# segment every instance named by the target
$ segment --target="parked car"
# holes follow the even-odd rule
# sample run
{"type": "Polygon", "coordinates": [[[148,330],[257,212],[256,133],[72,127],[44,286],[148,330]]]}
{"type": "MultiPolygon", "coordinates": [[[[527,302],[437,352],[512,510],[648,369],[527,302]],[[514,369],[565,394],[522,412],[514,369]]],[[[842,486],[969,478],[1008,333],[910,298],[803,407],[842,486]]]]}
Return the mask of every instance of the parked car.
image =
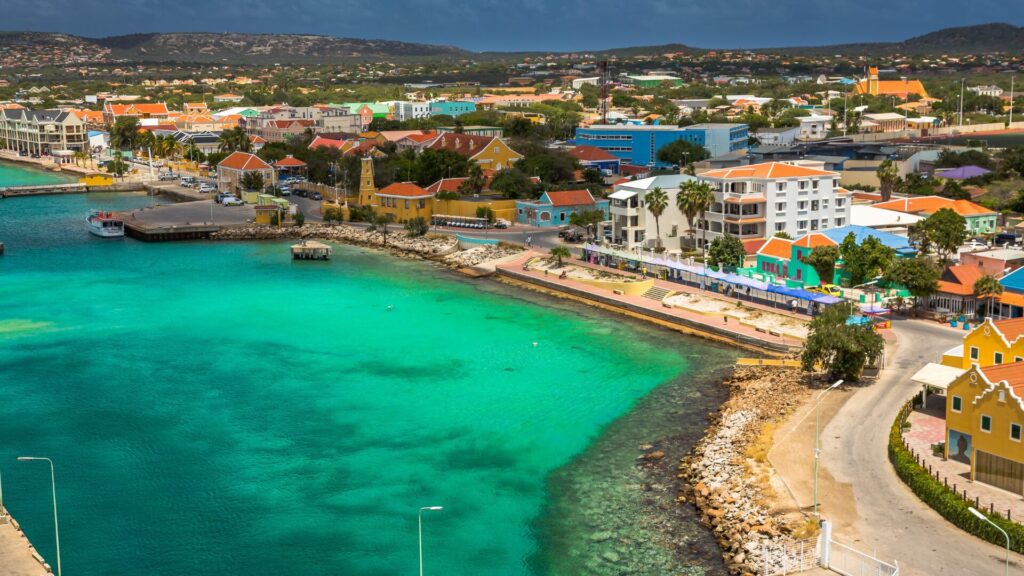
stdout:
{"type": "Polygon", "coordinates": [[[287,187],[283,187],[280,189],[282,197],[283,196],[291,196],[292,194],[292,190],[287,187]]]}
{"type": "Polygon", "coordinates": [[[172,181],[177,179],[177,176],[172,172],[161,172],[157,178],[161,181],[172,181]]]}
{"type": "Polygon", "coordinates": [[[313,192],[308,196],[313,200],[319,201],[322,200],[322,195],[318,192],[313,192]]]}
{"type": "Polygon", "coordinates": [[[1009,232],[1004,232],[996,235],[993,242],[996,246],[1003,246],[1017,244],[1021,242],[1021,236],[1017,234],[1009,232]]]}
{"type": "Polygon", "coordinates": [[[202,183],[199,187],[199,192],[204,193],[209,193],[213,192],[217,189],[214,185],[207,183],[202,183]]]}
{"type": "Polygon", "coordinates": [[[229,194],[222,199],[221,203],[226,206],[239,206],[244,204],[244,202],[238,198],[229,194]]]}
{"type": "Polygon", "coordinates": [[[823,294],[839,298],[842,294],[841,290],[838,286],[831,284],[824,284],[806,289],[810,292],[814,292],[823,294]]]}
{"type": "Polygon", "coordinates": [[[495,228],[501,229],[505,229],[509,228],[510,224],[511,223],[506,220],[502,219],[497,219],[494,225],[495,228]]]}
{"type": "Polygon", "coordinates": [[[24,150],[20,150],[18,153],[18,156],[22,157],[26,157],[30,154],[28,152],[24,150]]]}
{"type": "Polygon", "coordinates": [[[218,203],[222,203],[225,198],[229,197],[233,197],[235,195],[228,193],[218,193],[214,198],[215,202],[218,203]]]}

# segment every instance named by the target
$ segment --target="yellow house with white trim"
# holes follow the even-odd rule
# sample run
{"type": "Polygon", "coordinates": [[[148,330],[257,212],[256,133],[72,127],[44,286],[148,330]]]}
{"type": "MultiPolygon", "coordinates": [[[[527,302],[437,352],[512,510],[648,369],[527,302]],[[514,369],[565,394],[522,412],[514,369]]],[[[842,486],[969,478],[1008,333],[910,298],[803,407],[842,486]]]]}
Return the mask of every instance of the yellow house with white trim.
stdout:
{"type": "Polygon", "coordinates": [[[963,344],[944,353],[941,364],[956,368],[967,369],[974,365],[984,367],[1008,363],[1024,361],[1024,318],[1018,318],[995,321],[987,318],[964,337],[963,344]]]}
{"type": "Polygon", "coordinates": [[[971,480],[986,483],[1019,495],[1024,494],[1024,404],[1024,361],[986,367],[973,366],[950,384],[947,390],[946,414],[945,457],[969,463],[971,480]]]}

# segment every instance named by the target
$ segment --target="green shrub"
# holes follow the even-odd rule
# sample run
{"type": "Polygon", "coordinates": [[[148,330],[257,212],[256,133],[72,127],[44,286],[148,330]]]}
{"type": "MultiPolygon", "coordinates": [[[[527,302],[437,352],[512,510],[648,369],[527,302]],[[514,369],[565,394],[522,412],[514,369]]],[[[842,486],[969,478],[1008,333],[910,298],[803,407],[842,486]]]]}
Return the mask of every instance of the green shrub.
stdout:
{"type": "Polygon", "coordinates": [[[294,215],[293,219],[295,227],[303,227],[305,219],[304,213],[299,209],[294,215]]]}
{"type": "MultiPolygon", "coordinates": [[[[906,412],[902,411],[891,427],[888,446],[889,458],[897,474],[918,497],[951,523],[971,534],[1000,546],[1005,546],[1005,539],[1001,533],[990,525],[973,516],[968,509],[973,505],[967,502],[930,474],[925,468],[918,464],[915,458],[904,445],[901,430],[906,423],[906,412]]],[[[1008,533],[1010,540],[1010,548],[1019,553],[1024,553],[1024,526],[996,515],[985,514],[989,519],[1008,533]]]]}
{"type": "Polygon", "coordinates": [[[411,237],[417,237],[424,236],[429,230],[429,226],[423,217],[414,217],[405,224],[405,228],[411,237]]]}

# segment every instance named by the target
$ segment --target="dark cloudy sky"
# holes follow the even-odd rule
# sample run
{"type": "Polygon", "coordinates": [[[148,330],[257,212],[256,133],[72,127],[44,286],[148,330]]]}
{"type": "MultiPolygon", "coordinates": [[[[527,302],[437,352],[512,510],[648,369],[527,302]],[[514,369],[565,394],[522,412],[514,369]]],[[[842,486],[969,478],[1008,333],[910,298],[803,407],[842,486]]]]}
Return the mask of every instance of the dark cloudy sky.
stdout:
{"type": "Polygon", "coordinates": [[[311,33],[363,38],[379,38],[454,45],[473,50],[579,50],[681,42],[696,47],[762,47],[829,44],[859,41],[898,40],[946,27],[1000,21],[1024,25],[1022,0],[728,0],[248,0],[234,2],[202,0],[4,0],[0,29],[51,31],[98,36],[145,32],[207,31],[311,33]]]}

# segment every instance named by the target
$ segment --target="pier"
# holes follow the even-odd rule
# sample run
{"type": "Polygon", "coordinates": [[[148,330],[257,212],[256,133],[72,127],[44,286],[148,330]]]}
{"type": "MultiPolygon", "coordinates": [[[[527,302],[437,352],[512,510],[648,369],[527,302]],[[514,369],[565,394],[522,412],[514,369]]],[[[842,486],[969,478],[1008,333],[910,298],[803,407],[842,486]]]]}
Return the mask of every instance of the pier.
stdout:
{"type": "Polygon", "coordinates": [[[18,576],[53,576],[51,568],[36,550],[28,539],[15,519],[9,515],[5,509],[0,506],[0,565],[5,575],[18,576]]]}
{"type": "Polygon", "coordinates": [[[315,241],[305,241],[291,246],[291,254],[293,259],[300,260],[329,260],[331,253],[331,248],[329,245],[315,241]]]}
{"type": "Polygon", "coordinates": [[[212,234],[221,230],[221,226],[209,224],[185,225],[173,225],[161,226],[125,221],[125,235],[142,241],[153,242],[187,240],[202,240],[209,239],[212,234]]]}

